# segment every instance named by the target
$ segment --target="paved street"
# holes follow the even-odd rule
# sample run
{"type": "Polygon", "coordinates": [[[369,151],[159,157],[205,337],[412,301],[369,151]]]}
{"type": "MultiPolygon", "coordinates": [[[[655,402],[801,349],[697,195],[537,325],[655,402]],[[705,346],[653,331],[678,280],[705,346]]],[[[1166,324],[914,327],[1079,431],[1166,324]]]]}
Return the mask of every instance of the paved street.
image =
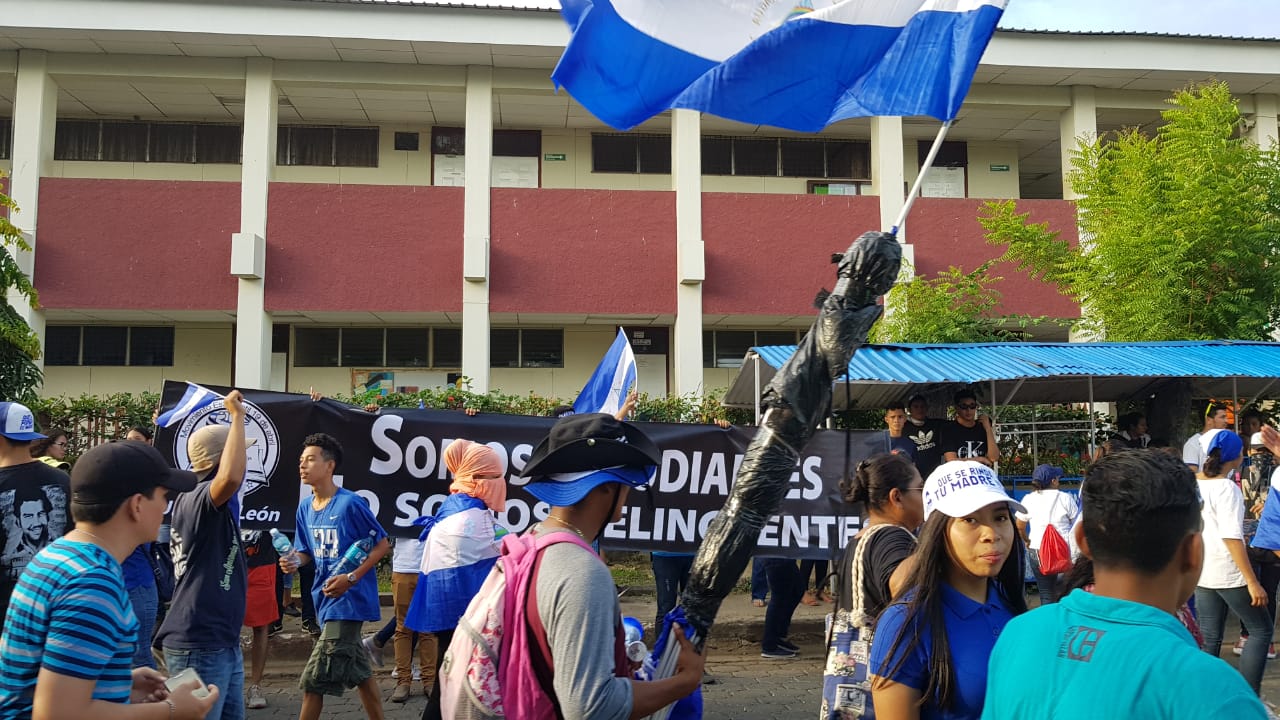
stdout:
{"type": "MultiPolygon", "coordinates": [[[[788,660],[767,660],[760,657],[758,643],[750,641],[754,625],[764,613],[750,607],[747,597],[730,596],[722,610],[726,620],[719,637],[713,636],[707,666],[714,683],[703,685],[706,720],[772,720],[776,718],[802,719],[816,716],[820,705],[819,690],[822,667],[821,617],[826,607],[798,607],[792,637],[803,649],[799,658],[788,660]]],[[[295,632],[274,640],[279,650],[269,662],[264,690],[270,704],[266,710],[248,711],[248,720],[284,720],[297,717],[301,696],[296,683],[310,642],[295,632]]],[[[341,698],[327,698],[323,717],[354,720],[365,717],[355,691],[341,698]]],[[[389,720],[417,720],[426,702],[417,683],[414,695],[405,704],[384,703],[384,713],[389,720]]],[[[1264,682],[1264,700],[1280,705],[1280,661],[1271,661],[1264,682]]],[[[395,682],[390,678],[392,655],[390,646],[386,653],[387,666],[377,670],[385,701],[390,696],[395,682]]],[[[643,617],[644,602],[636,598],[624,603],[624,612],[643,617]]],[[[1221,656],[1234,666],[1238,659],[1231,654],[1230,643],[1236,639],[1229,624],[1229,639],[1221,656]]],[[[288,629],[298,621],[290,619],[285,625],[288,629]]]]}

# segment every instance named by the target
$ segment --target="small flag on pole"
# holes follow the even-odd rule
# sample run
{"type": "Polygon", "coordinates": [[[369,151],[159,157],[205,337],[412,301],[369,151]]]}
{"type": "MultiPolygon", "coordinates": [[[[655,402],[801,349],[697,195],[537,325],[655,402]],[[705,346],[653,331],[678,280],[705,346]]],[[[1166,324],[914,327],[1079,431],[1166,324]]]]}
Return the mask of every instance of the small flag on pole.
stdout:
{"type": "Polygon", "coordinates": [[[574,403],[574,413],[599,413],[616,414],[621,407],[628,391],[635,383],[637,376],[637,368],[635,358],[624,331],[619,329],[618,335],[583,388],[574,403]]]}
{"type": "Polygon", "coordinates": [[[187,381],[187,389],[177,405],[158,417],[156,423],[158,427],[167,428],[179,423],[193,413],[219,399],[223,399],[223,396],[209,389],[187,381]]]}
{"type": "Polygon", "coordinates": [[[562,15],[571,28],[571,38],[551,78],[600,119],[617,129],[628,129],[669,108],[687,108],[746,123],[814,133],[841,119],[872,116],[931,116],[944,121],[954,119],[1008,0],[816,0],[785,2],[749,2],[721,0],[562,0],[562,15]]]}

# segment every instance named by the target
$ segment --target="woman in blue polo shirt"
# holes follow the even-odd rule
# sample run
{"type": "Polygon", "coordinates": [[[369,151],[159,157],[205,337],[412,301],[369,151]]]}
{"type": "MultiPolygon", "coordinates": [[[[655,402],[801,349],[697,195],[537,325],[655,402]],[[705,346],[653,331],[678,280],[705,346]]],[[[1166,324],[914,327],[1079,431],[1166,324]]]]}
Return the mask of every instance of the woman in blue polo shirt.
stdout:
{"type": "Polygon", "coordinates": [[[1006,622],[1027,609],[1022,592],[1023,545],[1014,528],[1014,511],[1025,512],[1025,508],[1010,499],[992,469],[972,461],[952,461],[939,466],[926,480],[923,491],[925,519],[913,568],[902,595],[884,611],[878,622],[871,651],[873,701],[877,720],[979,719],[982,712],[990,653],[1006,622]]]}

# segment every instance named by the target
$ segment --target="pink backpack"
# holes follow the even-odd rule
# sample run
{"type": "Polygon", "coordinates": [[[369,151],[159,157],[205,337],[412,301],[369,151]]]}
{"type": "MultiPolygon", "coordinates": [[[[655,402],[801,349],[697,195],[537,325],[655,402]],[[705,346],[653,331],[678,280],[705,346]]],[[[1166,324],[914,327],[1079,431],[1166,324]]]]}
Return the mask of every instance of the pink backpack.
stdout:
{"type": "MultiPolygon", "coordinates": [[[[590,546],[572,533],[555,532],[544,535],[507,535],[502,538],[500,557],[462,616],[443,660],[437,679],[441,688],[441,707],[443,717],[461,720],[485,720],[493,718],[556,718],[555,705],[536,675],[535,664],[546,667],[547,649],[530,642],[530,633],[522,631],[529,623],[529,597],[536,562],[542,550],[553,543],[571,542],[594,554],[590,546]]],[[[534,617],[538,630],[542,630],[540,618],[534,617]]],[[[545,639],[544,629],[538,638],[545,639]]]]}

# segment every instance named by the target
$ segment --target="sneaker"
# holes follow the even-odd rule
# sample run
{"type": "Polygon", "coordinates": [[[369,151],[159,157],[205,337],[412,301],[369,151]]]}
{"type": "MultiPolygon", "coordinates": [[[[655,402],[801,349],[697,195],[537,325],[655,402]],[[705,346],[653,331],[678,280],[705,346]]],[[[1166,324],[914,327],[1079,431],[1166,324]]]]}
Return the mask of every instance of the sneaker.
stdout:
{"type": "Polygon", "coordinates": [[[799,654],[800,648],[792,643],[788,640],[777,640],[777,646],[781,649],[788,651],[794,654],[799,654]]]}
{"type": "Polygon", "coordinates": [[[282,611],[284,615],[292,617],[301,617],[301,610],[297,606],[293,605],[285,605],[282,611]]]}
{"type": "Polygon", "coordinates": [[[791,659],[796,657],[798,653],[782,648],[780,645],[778,648],[771,650],[763,650],[760,657],[767,659],[791,659]]]}
{"type": "Polygon", "coordinates": [[[1234,645],[1232,649],[1233,654],[1237,656],[1242,655],[1244,647],[1247,641],[1247,636],[1241,636],[1234,645]]]}
{"type": "Polygon", "coordinates": [[[314,619],[308,618],[303,618],[301,625],[304,630],[314,637],[321,635],[321,628],[314,619]]]}
{"type": "Polygon", "coordinates": [[[397,669],[393,669],[390,675],[391,679],[397,679],[399,678],[398,667],[397,669]]]}
{"type": "Polygon", "coordinates": [[[390,698],[390,702],[395,703],[403,703],[407,701],[410,695],[411,689],[410,684],[397,684],[390,698]]]}
{"type": "Polygon", "coordinates": [[[384,663],[383,653],[383,649],[375,644],[373,636],[363,638],[362,643],[368,654],[372,664],[378,667],[383,667],[384,663]]]}
{"type": "Polygon", "coordinates": [[[283,626],[282,622],[278,620],[279,621],[274,622],[269,625],[268,636],[271,637],[283,632],[283,626]]]}
{"type": "Polygon", "coordinates": [[[262,709],[267,707],[267,701],[259,685],[251,685],[248,690],[246,704],[246,708],[251,709],[262,709]]]}

